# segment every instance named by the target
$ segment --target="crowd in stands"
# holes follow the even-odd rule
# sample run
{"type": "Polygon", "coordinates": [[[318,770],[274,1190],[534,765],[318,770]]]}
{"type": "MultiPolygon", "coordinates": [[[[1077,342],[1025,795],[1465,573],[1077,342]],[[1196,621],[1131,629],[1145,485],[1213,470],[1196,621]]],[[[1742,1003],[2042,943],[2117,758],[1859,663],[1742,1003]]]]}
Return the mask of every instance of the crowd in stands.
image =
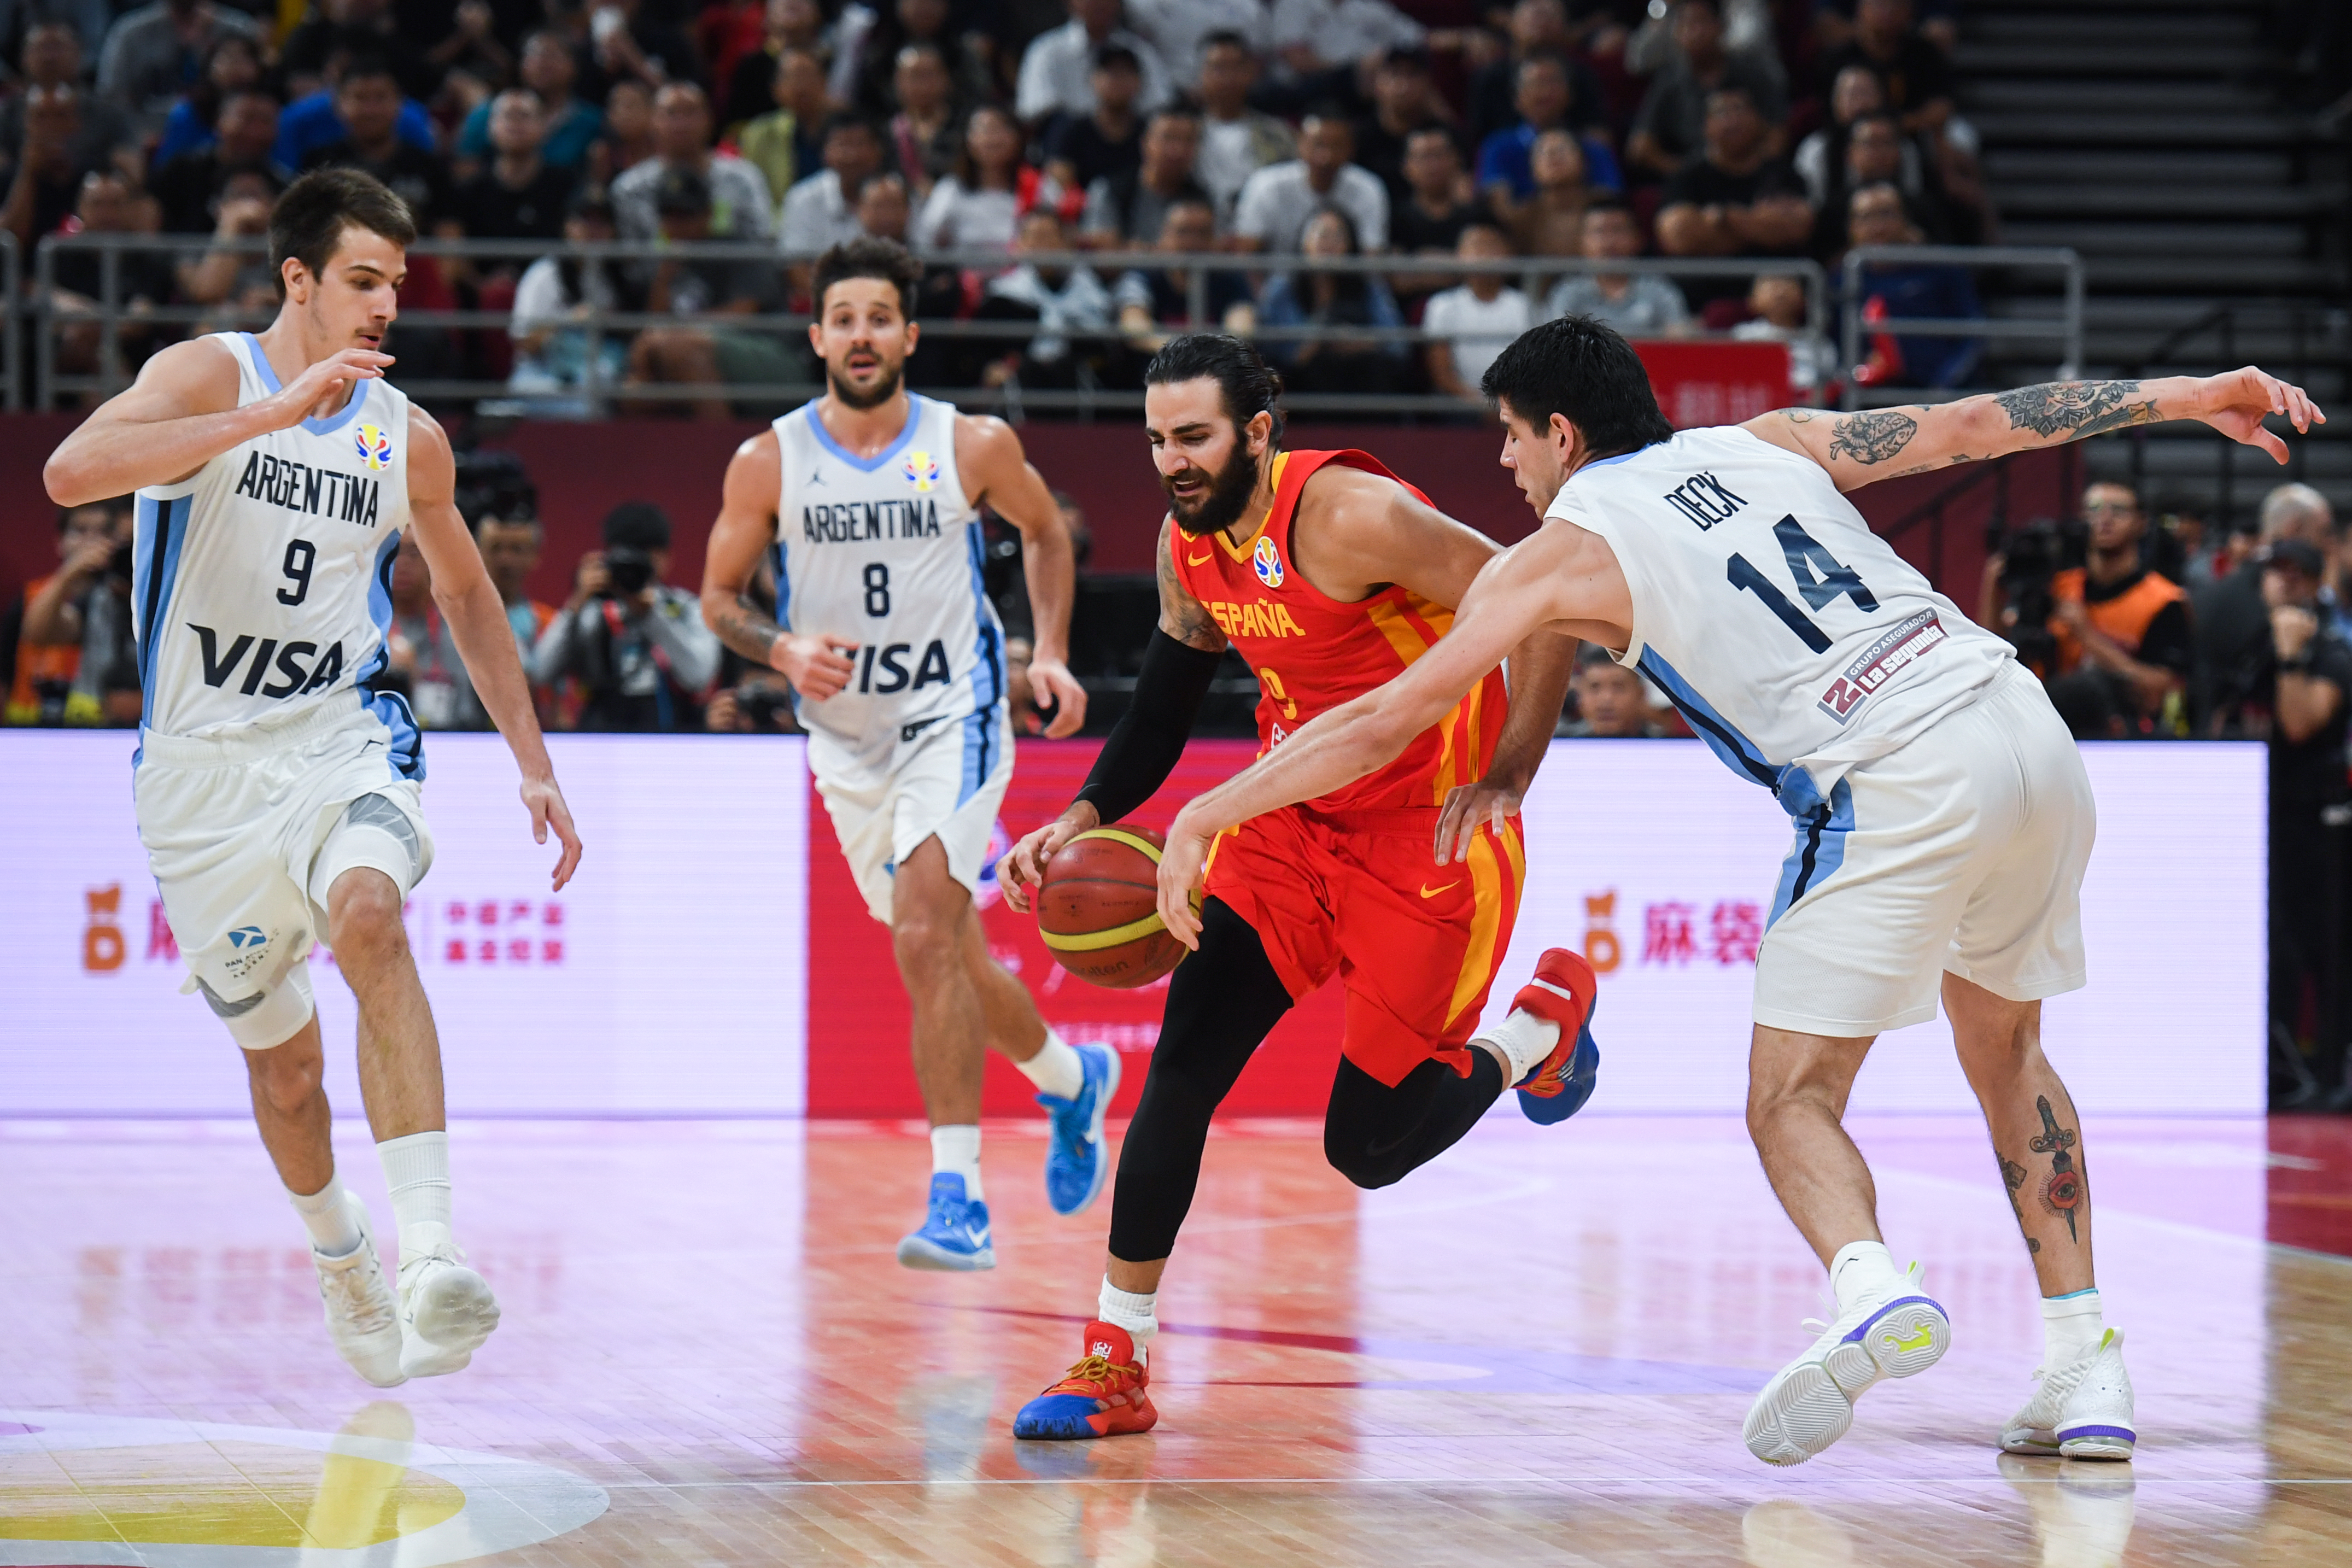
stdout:
{"type": "MultiPolygon", "coordinates": [[[[402,298],[409,308],[511,311],[509,333],[395,328],[403,376],[507,380],[519,414],[580,416],[605,386],[639,387],[644,408],[724,415],[742,406],[663,399],[662,384],[804,381],[813,369],[771,316],[805,304],[805,258],[843,238],[874,233],[982,263],[938,268],[924,287],[924,313],[1040,324],[1035,336],[966,337],[920,368],[957,384],[1120,385],[1195,302],[1176,271],[1033,264],[1036,253],[1108,249],[1230,252],[1235,265],[1207,277],[1210,320],[1267,335],[1296,386],[1465,393],[1496,344],[1528,321],[1582,310],[1643,336],[1727,331],[1791,342],[1800,384],[1966,385],[1978,358],[1971,339],[1875,337],[1865,365],[1836,367],[1805,331],[1803,291],[1768,277],[1571,276],[1530,296],[1511,279],[1269,270],[1254,258],[1836,259],[1853,244],[1979,243],[1994,227],[1968,126],[1954,113],[1950,0],[1512,0],[1433,27],[1390,0],[310,0],[247,10],[235,0],[28,0],[0,14],[15,77],[0,110],[1,220],[26,250],[52,233],[150,231],[231,241],[262,233],[269,199],[301,170],[340,163],[374,174],[410,202],[424,234],[502,241],[726,239],[774,247],[775,264],[416,257],[402,298]],[[1445,334],[1434,342],[1319,340],[1297,328],[1413,326],[1445,334]],[[598,310],[677,317],[677,325],[593,334],[579,323],[598,310]]],[[[208,331],[269,309],[274,279],[249,253],[202,247],[130,258],[117,287],[132,307],[201,306],[208,331]]],[[[1965,272],[1901,264],[1864,275],[1872,316],[1978,315],[1965,272]]],[[[108,346],[85,316],[100,282],[95,255],[64,252],[52,290],[60,371],[87,374],[108,346]]],[[[183,327],[131,321],[112,348],[131,367],[183,327]]]]}

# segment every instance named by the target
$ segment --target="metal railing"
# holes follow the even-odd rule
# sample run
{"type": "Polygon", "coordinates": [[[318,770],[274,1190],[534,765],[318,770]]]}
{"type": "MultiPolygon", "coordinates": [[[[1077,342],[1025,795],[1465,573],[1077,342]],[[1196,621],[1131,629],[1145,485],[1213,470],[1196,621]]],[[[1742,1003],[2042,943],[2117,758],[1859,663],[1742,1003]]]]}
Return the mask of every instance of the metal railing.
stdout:
{"type": "MultiPolygon", "coordinates": [[[[1861,363],[1864,335],[2054,342],[2063,345],[2055,380],[2076,379],[2083,359],[2086,279],[2084,262],[2072,247],[1977,247],[1896,245],[1855,247],[1844,253],[1840,298],[1842,361],[1849,368],[1861,363]],[[2058,270],[2064,278],[2063,314],[2054,321],[1974,318],[1892,318],[1864,322],[1864,273],[1874,265],[1886,269],[1923,267],[1959,268],[1973,270],[2058,270]]],[[[1963,395],[1958,390],[1923,395],[1918,389],[1864,387],[1849,374],[1842,405],[1848,408],[1937,400],[1963,395]]]]}
{"type": "MultiPolygon", "coordinates": [[[[24,314],[36,337],[36,403],[47,410],[64,398],[111,396],[130,381],[122,350],[126,330],[254,329],[267,324],[276,310],[158,301],[134,310],[123,298],[123,260],[136,253],[176,262],[223,254],[260,261],[267,252],[260,237],[219,241],[209,236],[83,234],[45,237],[35,255],[35,285],[24,314]],[[59,258],[83,250],[99,253],[98,292],[89,309],[61,310],[55,296],[59,258]],[[69,327],[96,325],[97,343],[92,368],[68,370],[59,365],[60,333],[69,327]]],[[[1298,256],[1129,250],[1018,254],[954,250],[923,255],[925,264],[994,276],[1028,262],[1052,273],[1078,266],[1093,270],[1108,292],[1128,270],[1184,274],[1188,327],[1216,327],[1208,307],[1212,272],[1260,277],[1311,271],[1453,283],[1477,276],[1497,276],[1526,289],[1539,321],[1557,281],[1570,276],[1635,276],[1749,280],[1759,275],[1794,276],[1806,286],[1809,332],[1822,335],[1828,323],[1827,279],[1821,266],[1802,258],[1589,260],[1546,257],[1479,263],[1439,257],[1356,257],[1308,262],[1298,256]]],[[[529,409],[539,399],[578,403],[592,416],[609,414],[616,404],[668,404],[723,400],[737,405],[798,402],[824,390],[814,380],[748,383],[617,383],[606,374],[604,344],[653,328],[703,327],[798,340],[811,319],[798,312],[686,316],[606,309],[590,301],[576,314],[545,327],[582,333],[587,349],[583,379],[559,391],[520,394],[505,380],[478,377],[394,378],[411,396],[529,409]]],[[[409,253],[468,268],[480,262],[525,262],[550,256],[649,271],[665,261],[760,262],[787,268],[808,266],[815,258],[743,243],[564,242],[418,239],[409,253]]],[[[1115,304],[1104,326],[1045,325],[1026,320],[921,318],[925,339],[1003,343],[1008,352],[1039,336],[1139,350],[1144,340],[1183,328],[1165,323],[1148,335],[1121,328],[1115,304]]],[[[1083,415],[1140,407],[1140,391],[1097,385],[1041,389],[1014,383],[940,392],[973,407],[1074,411],[1083,415]]],[[[1455,337],[1409,326],[1268,325],[1260,321],[1251,335],[1269,345],[1416,346],[1455,337]]],[[[1459,416],[1465,402],[1441,395],[1297,393],[1286,399],[1295,413],[1459,416]]],[[[403,310],[399,323],[406,328],[510,335],[511,310],[403,310]]]]}

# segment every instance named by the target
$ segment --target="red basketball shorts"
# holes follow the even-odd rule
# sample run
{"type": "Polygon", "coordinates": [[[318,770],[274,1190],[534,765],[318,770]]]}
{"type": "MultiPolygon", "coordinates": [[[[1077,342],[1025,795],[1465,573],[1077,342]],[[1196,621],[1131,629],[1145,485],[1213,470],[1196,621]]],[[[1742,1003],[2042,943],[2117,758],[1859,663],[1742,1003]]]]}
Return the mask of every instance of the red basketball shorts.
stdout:
{"type": "Polygon", "coordinates": [[[1482,826],[1465,859],[1440,867],[1433,859],[1437,809],[1317,813],[1294,805],[1254,819],[1219,837],[1207,867],[1205,892],[1223,900],[1251,925],[1294,1001],[1305,997],[1338,973],[1345,989],[1343,1055],[1384,1085],[1392,1087],[1422,1062],[1435,1058],[1466,1077],[1472,1059],[1466,1047],[1511,937],[1523,881],[1524,858],[1516,817],[1499,833],[1482,826]]]}

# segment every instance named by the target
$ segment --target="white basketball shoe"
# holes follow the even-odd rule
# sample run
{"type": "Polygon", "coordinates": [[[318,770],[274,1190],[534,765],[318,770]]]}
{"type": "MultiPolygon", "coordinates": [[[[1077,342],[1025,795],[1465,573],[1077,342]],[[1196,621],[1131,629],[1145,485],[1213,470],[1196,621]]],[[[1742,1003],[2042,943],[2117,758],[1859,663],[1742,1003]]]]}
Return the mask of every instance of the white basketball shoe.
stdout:
{"type": "Polygon", "coordinates": [[[499,1323],[500,1311],[486,1279],[466,1265],[466,1254],[451,1241],[445,1240],[414,1257],[403,1256],[399,1270],[400,1325],[403,1336],[401,1368],[410,1377],[438,1375],[460,1371],[499,1323]]]}
{"type": "Polygon", "coordinates": [[[342,1198],[358,1226],[361,1241],[352,1252],[338,1258],[323,1257],[312,1249],[331,1340],[341,1357],[369,1384],[390,1388],[404,1382],[400,1308],[383,1273],[364,1205],[356,1194],[346,1192],[342,1198]]]}
{"type": "Polygon", "coordinates": [[[2086,1354],[2063,1367],[2036,1371],[2039,1385],[2033,1396],[2002,1431],[2000,1447],[2011,1453],[2084,1459],[2129,1460],[2137,1443],[2133,1390],[2122,1356],[2123,1331],[2110,1328],[2086,1354]]]}
{"type": "Polygon", "coordinates": [[[1827,1449],[1850,1428],[1853,1402],[1884,1377],[1910,1377],[1931,1367],[1948,1349],[1951,1330],[1943,1308],[1920,1291],[1921,1268],[1916,1261],[1901,1281],[1853,1305],[1825,1328],[1808,1352],[1776,1374],[1757,1397],[1744,1423],[1743,1436],[1751,1453],[1766,1463],[1783,1466],[1800,1464],[1827,1449]]]}

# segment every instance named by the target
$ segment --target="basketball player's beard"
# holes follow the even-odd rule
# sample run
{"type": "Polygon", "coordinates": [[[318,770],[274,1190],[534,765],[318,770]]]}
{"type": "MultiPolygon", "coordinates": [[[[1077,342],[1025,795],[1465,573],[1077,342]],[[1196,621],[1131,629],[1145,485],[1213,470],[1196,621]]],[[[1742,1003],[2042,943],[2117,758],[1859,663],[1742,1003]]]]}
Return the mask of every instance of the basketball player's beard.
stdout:
{"type": "Polygon", "coordinates": [[[851,409],[862,411],[879,406],[897,394],[902,382],[904,363],[889,370],[871,391],[860,392],[827,368],[827,381],[832,395],[839,403],[851,409]]]}
{"type": "Polygon", "coordinates": [[[1188,520],[1173,495],[1173,478],[1163,474],[1160,481],[1171,500],[1171,514],[1181,532],[1192,539],[1212,531],[1227,532],[1244,512],[1255,491],[1260,473],[1260,459],[1242,447],[1220,471],[1216,473],[1206,494],[1188,520]]]}

